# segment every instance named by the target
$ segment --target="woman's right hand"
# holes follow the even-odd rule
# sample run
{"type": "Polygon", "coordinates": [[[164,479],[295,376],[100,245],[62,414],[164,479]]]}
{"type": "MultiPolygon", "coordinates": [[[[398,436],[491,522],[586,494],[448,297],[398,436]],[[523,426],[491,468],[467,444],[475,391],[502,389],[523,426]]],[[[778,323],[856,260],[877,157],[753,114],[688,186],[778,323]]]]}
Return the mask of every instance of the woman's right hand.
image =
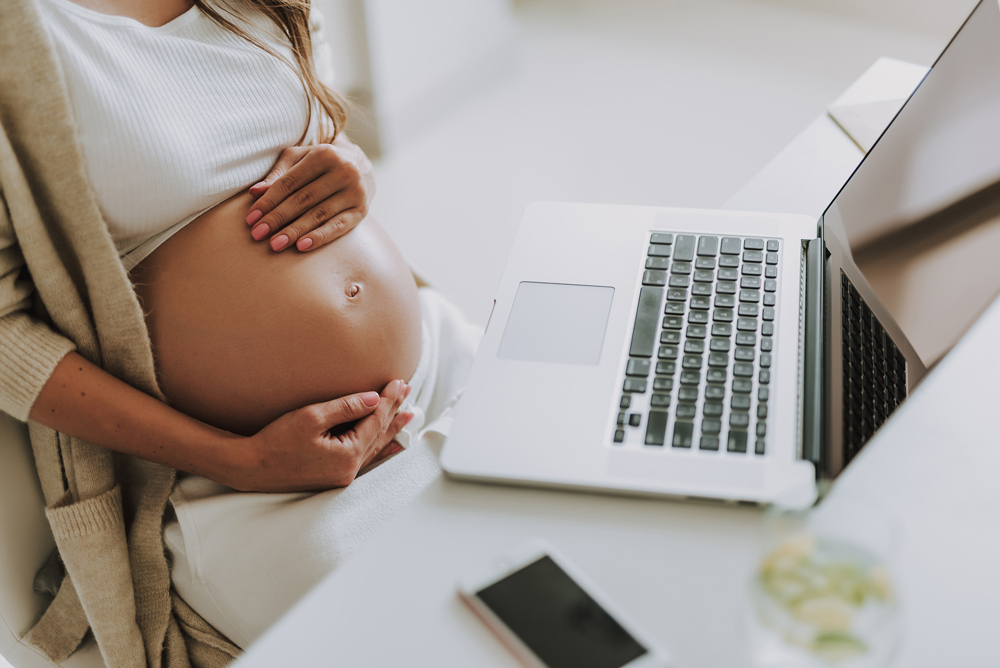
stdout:
{"type": "Polygon", "coordinates": [[[381,394],[370,392],[351,395],[327,402],[307,406],[285,414],[245,441],[242,456],[246,457],[233,474],[234,480],[226,481],[227,485],[245,491],[275,492],[312,491],[347,486],[364,467],[395,452],[389,445],[402,429],[413,417],[413,413],[399,413],[399,408],[412,389],[399,379],[389,383],[381,394]]]}

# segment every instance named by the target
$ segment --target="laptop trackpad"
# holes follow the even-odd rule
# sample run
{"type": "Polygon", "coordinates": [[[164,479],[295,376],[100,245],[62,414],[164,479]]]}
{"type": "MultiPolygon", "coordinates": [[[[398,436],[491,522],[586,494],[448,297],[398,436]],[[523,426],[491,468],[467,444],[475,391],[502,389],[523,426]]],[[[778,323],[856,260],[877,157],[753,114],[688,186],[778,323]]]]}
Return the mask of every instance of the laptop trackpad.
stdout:
{"type": "Polygon", "coordinates": [[[523,361],[591,365],[599,363],[614,292],[613,287],[529,282],[520,282],[498,352],[498,358],[523,361]]]}

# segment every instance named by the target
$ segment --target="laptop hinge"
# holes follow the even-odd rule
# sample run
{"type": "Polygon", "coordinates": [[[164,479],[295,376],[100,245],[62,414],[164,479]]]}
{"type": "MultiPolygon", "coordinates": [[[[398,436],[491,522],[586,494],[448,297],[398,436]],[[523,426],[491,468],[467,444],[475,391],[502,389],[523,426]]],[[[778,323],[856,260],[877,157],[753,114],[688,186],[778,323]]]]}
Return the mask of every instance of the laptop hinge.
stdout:
{"type": "Polygon", "coordinates": [[[824,245],[821,238],[808,240],[806,251],[805,335],[803,381],[803,414],[802,457],[812,462],[816,466],[817,478],[821,476],[823,465],[822,456],[824,404],[823,400],[824,332],[823,326],[824,304],[824,245]]]}

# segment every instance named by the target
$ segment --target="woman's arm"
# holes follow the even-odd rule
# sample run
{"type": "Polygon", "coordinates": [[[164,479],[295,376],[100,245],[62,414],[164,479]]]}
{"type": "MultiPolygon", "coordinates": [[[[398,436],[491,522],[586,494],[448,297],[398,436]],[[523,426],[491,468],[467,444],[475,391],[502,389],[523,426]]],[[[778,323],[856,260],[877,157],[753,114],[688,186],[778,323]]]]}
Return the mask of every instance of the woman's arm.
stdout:
{"type": "Polygon", "coordinates": [[[36,399],[29,418],[54,429],[113,450],[200,475],[237,489],[259,491],[299,491],[332,488],[349,484],[363,467],[375,460],[413,415],[397,412],[409,389],[403,381],[392,381],[380,395],[372,391],[306,407],[284,415],[252,437],[244,437],[220,430],[187,416],[108,374],[76,353],[69,353],[62,359],[36,399]],[[354,427],[338,434],[328,433],[335,427],[358,420],[354,427]]]}

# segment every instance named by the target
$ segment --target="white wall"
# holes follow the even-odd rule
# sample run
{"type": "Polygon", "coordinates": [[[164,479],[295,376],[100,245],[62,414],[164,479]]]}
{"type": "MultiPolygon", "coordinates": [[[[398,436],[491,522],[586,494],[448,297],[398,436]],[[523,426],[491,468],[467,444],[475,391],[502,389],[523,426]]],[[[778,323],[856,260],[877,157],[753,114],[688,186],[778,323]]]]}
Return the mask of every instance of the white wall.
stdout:
{"type": "Polygon", "coordinates": [[[496,77],[510,62],[513,27],[507,0],[364,0],[375,112],[383,149],[397,145],[436,120],[473,91],[496,77]]]}

